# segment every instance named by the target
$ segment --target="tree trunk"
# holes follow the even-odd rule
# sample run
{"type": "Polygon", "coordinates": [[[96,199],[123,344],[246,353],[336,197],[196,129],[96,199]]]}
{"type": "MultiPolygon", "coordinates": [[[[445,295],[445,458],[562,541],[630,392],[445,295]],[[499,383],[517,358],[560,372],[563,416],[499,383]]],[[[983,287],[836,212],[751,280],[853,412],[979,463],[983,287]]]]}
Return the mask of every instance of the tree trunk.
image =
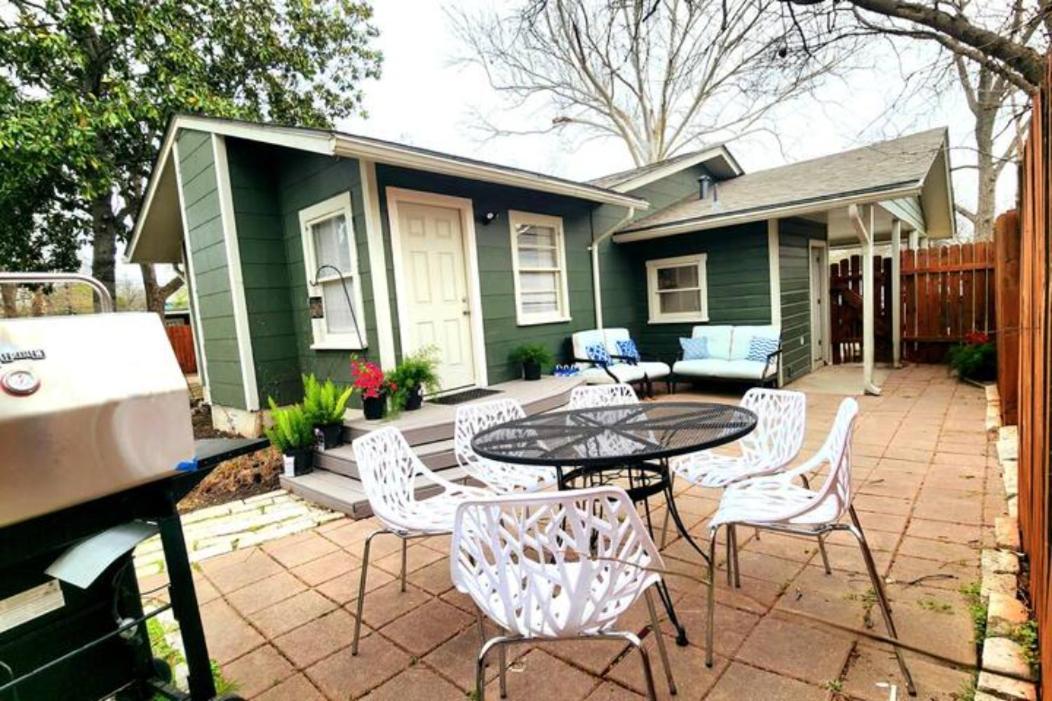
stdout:
{"type": "Polygon", "coordinates": [[[17,299],[17,286],[12,284],[4,284],[0,286],[0,297],[2,297],[2,305],[5,318],[14,318],[18,316],[17,299]]]}
{"type": "Polygon", "coordinates": [[[165,301],[183,286],[183,280],[177,275],[163,286],[158,284],[155,267],[151,264],[140,264],[140,270],[142,275],[145,295],[145,302],[147,310],[157,313],[163,317],[165,309],[165,301]]]}
{"type": "MultiPolygon", "coordinates": [[[[116,301],[115,267],[117,228],[109,193],[102,195],[98,195],[91,201],[90,210],[91,210],[93,239],[92,275],[108,289],[112,298],[116,301]]],[[[96,311],[100,311],[97,299],[95,305],[96,311]]]]}
{"type": "Polygon", "coordinates": [[[33,292],[33,296],[31,302],[31,314],[35,317],[45,316],[48,312],[49,304],[47,296],[44,292],[43,286],[36,288],[33,292]]]}
{"type": "Polygon", "coordinates": [[[1001,102],[992,98],[987,91],[988,87],[985,81],[980,80],[977,92],[979,99],[974,131],[977,153],[977,195],[974,225],[974,237],[976,241],[992,241],[993,235],[996,202],[996,187],[999,170],[996,163],[994,131],[1001,102]]]}

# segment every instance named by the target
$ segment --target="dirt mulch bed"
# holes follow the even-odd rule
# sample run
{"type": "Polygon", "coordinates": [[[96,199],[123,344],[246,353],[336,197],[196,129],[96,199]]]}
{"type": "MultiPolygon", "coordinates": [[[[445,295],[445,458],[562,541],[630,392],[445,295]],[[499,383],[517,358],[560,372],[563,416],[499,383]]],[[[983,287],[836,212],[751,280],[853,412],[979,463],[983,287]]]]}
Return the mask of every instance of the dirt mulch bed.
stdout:
{"type": "MultiPolygon", "coordinates": [[[[179,512],[185,513],[208,506],[212,506],[246,498],[278,489],[283,462],[281,453],[272,447],[264,450],[228,461],[218,466],[192,491],[178,505],[179,512]]],[[[210,407],[200,403],[192,409],[194,438],[237,437],[214,429],[212,425],[210,407]]]]}

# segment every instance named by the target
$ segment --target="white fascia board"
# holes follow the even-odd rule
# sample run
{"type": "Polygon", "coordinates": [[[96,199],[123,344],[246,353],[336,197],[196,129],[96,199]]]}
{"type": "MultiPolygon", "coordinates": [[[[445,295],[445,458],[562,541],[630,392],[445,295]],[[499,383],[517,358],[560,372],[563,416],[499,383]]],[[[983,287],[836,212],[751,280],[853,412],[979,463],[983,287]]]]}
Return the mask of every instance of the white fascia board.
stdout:
{"type": "Polygon", "coordinates": [[[610,188],[619,192],[628,192],[669,176],[681,171],[717,157],[722,157],[736,176],[741,175],[744,171],[729,151],[723,146],[706,150],[697,154],[692,158],[683,160],[649,172],[610,188]]]}
{"type": "Polygon", "coordinates": [[[361,158],[387,164],[510,186],[562,195],[590,201],[644,209],[650,207],[648,202],[634,197],[585,185],[549,178],[542,175],[508,170],[495,166],[469,162],[436,154],[421,153],[389,144],[383,144],[357,139],[344,135],[336,135],[335,155],[344,157],[361,158]]]}
{"type": "Polygon", "coordinates": [[[732,213],[724,216],[712,216],[708,218],[688,220],[613,235],[614,242],[622,243],[659,238],[775,218],[785,218],[804,215],[852,205],[876,203],[885,200],[919,195],[922,187],[920,182],[900,189],[825,199],[820,201],[751,210],[737,214],[732,213]]]}

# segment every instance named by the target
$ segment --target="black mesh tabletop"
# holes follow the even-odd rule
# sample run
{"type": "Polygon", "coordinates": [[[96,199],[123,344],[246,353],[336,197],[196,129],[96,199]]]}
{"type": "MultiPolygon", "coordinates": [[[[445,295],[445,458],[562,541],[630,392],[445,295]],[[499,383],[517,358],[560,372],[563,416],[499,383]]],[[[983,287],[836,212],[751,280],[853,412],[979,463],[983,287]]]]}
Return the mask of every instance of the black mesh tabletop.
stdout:
{"type": "Polygon", "coordinates": [[[480,456],[503,462],[535,465],[572,466],[616,465],[663,458],[718,446],[738,439],[755,429],[757,418],[751,411],[735,405],[693,402],[657,402],[643,404],[581,409],[540,414],[502,424],[480,432],[473,441],[473,447],[480,456]]]}

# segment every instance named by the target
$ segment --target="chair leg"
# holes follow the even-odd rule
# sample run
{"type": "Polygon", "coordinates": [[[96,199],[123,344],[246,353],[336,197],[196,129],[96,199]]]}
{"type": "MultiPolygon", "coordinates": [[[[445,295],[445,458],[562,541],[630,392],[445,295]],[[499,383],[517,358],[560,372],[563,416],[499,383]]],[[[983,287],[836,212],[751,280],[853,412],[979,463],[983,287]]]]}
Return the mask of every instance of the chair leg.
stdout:
{"type": "Polygon", "coordinates": [[[733,548],[729,556],[733,558],[734,574],[734,587],[740,589],[741,587],[740,571],[739,552],[739,546],[736,527],[732,525],[731,530],[733,542],[733,548]]]}
{"type": "Polygon", "coordinates": [[[504,699],[507,698],[507,662],[506,645],[502,643],[498,648],[499,678],[500,698],[504,699]]]}
{"type": "Polygon", "coordinates": [[[661,631],[657,611],[653,599],[653,594],[652,589],[648,588],[644,595],[649,613],[652,633],[655,635],[655,641],[661,661],[665,671],[670,695],[676,695],[677,691],[667,653],[666,644],[661,631]]]}
{"type": "Polygon", "coordinates": [[[730,525],[725,528],[726,552],[726,573],[727,583],[729,587],[733,587],[734,563],[734,551],[735,547],[734,540],[734,526],[730,525]]]}
{"type": "MultiPolygon", "coordinates": [[[[877,570],[875,562],[863,532],[858,518],[853,506],[850,506],[849,512],[853,524],[850,529],[859,544],[889,635],[893,639],[897,641],[898,637],[892,616],[891,610],[881,578],[877,570]]],[[[910,696],[916,696],[916,691],[912,677],[907,665],[901,648],[895,645],[895,651],[899,666],[907,685],[907,690],[910,696]]]]}
{"type": "Polygon", "coordinates": [[[403,537],[401,547],[401,561],[400,584],[401,593],[405,593],[407,589],[407,551],[408,541],[403,537]]]}
{"type": "Polygon", "coordinates": [[[618,637],[622,637],[638,650],[642,663],[644,678],[647,689],[647,697],[649,701],[657,701],[656,689],[653,677],[652,669],[648,652],[643,646],[640,640],[635,634],[627,632],[617,633],[618,637]]]}
{"type": "Polygon", "coordinates": [[[707,601],[706,657],[705,661],[706,667],[712,668],[713,662],[715,595],[715,570],[716,540],[718,533],[718,528],[710,529],[708,573],[709,577],[709,588],[707,601]]]}
{"type": "MultiPolygon", "coordinates": [[[[505,644],[510,640],[506,637],[502,636],[485,641],[481,646],[476,659],[476,697],[477,701],[484,701],[485,693],[485,674],[486,658],[489,651],[496,645],[502,652],[505,644]]],[[[502,695],[506,694],[506,690],[502,690],[502,695]]]]}
{"type": "MultiPolygon", "coordinates": [[[[820,534],[817,537],[819,550],[825,571],[828,576],[832,574],[830,563],[825,546],[824,536],[820,534]]],[[[809,481],[806,475],[801,475],[801,480],[805,489],[810,489],[809,481]]]]}
{"type": "Polygon", "coordinates": [[[371,544],[374,537],[389,532],[385,530],[379,530],[370,534],[365,541],[363,553],[363,558],[359,586],[356,614],[354,633],[351,650],[352,656],[356,656],[358,652],[366,588],[367,574],[371,544]]]}

